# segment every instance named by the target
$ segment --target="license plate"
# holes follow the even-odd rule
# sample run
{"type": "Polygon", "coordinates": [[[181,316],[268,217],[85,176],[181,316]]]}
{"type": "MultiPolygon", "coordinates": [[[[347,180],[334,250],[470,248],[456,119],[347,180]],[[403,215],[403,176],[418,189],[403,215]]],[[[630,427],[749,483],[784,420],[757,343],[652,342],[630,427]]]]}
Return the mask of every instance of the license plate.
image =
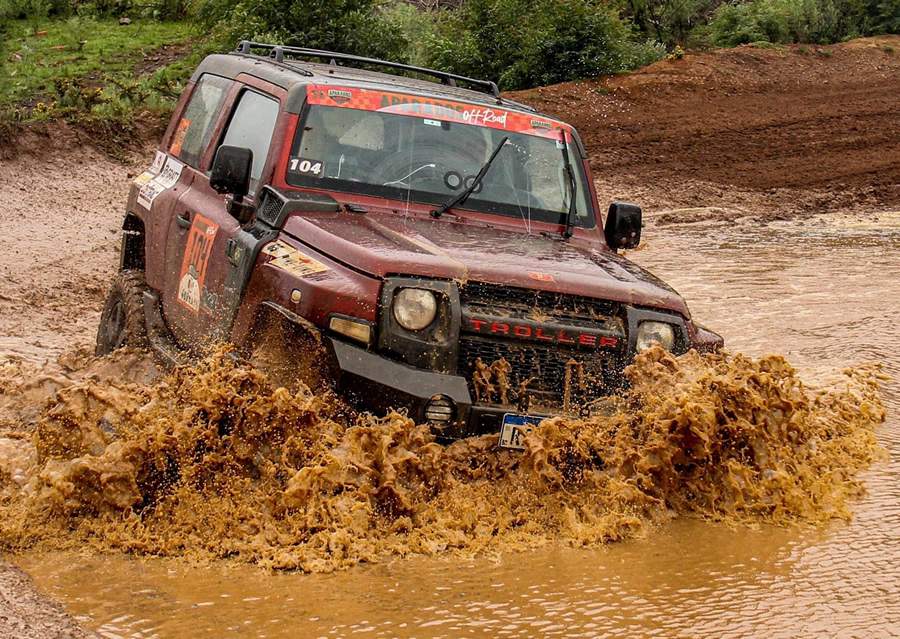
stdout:
{"type": "Polygon", "coordinates": [[[525,449],[524,437],[529,433],[545,418],[536,416],[508,413],[503,416],[499,443],[500,447],[515,449],[525,449]]]}

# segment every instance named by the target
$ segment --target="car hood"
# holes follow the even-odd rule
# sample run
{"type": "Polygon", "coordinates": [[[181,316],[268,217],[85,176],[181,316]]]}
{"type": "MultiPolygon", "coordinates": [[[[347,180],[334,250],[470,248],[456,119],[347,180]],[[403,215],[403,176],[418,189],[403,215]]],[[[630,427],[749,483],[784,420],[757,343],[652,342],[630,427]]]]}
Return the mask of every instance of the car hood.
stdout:
{"type": "Polygon", "coordinates": [[[363,214],[350,212],[305,213],[288,217],[283,228],[286,233],[350,267],[375,276],[406,275],[453,279],[460,282],[477,281],[580,295],[675,311],[689,318],[685,302],[673,289],[649,272],[607,249],[578,240],[562,241],[555,238],[492,227],[467,221],[435,220],[371,211],[363,214]]]}

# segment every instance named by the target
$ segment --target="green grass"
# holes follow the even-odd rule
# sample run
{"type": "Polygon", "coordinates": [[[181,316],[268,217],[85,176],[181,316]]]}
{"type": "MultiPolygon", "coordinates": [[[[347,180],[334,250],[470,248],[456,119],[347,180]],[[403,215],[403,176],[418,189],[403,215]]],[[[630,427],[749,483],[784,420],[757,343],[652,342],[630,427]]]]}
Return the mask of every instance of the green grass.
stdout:
{"type": "Polygon", "coordinates": [[[106,84],[105,79],[111,77],[131,78],[136,64],[144,60],[145,56],[163,45],[182,43],[189,39],[192,33],[190,25],[180,22],[135,21],[130,25],[122,26],[115,20],[94,20],[75,18],[67,20],[20,20],[11,22],[8,28],[0,70],[0,78],[5,78],[6,86],[0,87],[0,108],[23,105],[28,106],[54,98],[57,80],[86,81],[98,87],[106,84]]]}
{"type": "Polygon", "coordinates": [[[215,45],[208,42],[196,43],[197,29],[187,22],[161,22],[153,20],[135,20],[129,25],[120,25],[116,19],[67,19],[17,20],[7,24],[5,37],[0,40],[0,142],[14,138],[20,127],[43,122],[65,121],[88,132],[96,144],[116,156],[126,148],[141,143],[146,136],[154,137],[168,117],[187,79],[202,57],[214,49],[215,45]],[[168,56],[160,50],[165,45],[182,45],[168,56]]]}

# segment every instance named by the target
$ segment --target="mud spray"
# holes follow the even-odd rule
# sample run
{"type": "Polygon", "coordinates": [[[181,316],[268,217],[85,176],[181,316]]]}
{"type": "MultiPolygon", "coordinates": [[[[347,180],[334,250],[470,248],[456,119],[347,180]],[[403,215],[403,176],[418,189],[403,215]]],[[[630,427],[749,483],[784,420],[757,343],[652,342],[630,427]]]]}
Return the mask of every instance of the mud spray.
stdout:
{"type": "Polygon", "coordinates": [[[268,567],[324,572],[390,556],[457,553],[470,555],[558,542],[591,546],[635,536],[649,523],[682,515],[738,522],[817,522],[849,516],[848,502],[863,491],[857,476],[879,453],[873,430],[885,417],[878,389],[883,376],[875,366],[850,369],[826,388],[807,388],[782,356],[755,359],[730,354],[672,356],[658,349],[642,354],[626,373],[632,385],[613,415],[586,419],[553,418],[529,435],[524,453],[498,449],[495,435],[439,446],[426,428],[397,413],[343,423],[332,398],[273,385],[263,373],[237,362],[222,348],[194,366],[181,368],[152,382],[84,375],[77,379],[21,382],[22,371],[10,363],[0,377],[7,403],[49,384],[51,395],[39,412],[21,417],[34,423],[28,430],[5,418],[0,475],[0,544],[6,550],[83,548],[144,554],[237,559],[268,567]]]}

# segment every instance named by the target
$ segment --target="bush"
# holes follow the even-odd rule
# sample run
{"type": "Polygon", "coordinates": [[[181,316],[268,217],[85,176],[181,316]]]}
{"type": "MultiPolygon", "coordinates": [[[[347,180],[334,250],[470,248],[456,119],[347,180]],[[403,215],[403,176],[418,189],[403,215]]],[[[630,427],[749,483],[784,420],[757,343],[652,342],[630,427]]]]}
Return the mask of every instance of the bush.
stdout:
{"type": "Polygon", "coordinates": [[[249,39],[331,50],[399,60],[406,59],[407,43],[399,27],[385,15],[385,7],[377,0],[230,0],[199,0],[196,15],[200,22],[207,27],[215,30],[217,36],[229,49],[240,40],[249,39]]]}
{"type": "Polygon", "coordinates": [[[460,10],[442,13],[437,20],[436,33],[431,36],[426,48],[427,62],[431,65],[461,74],[498,79],[503,89],[522,88],[626,71],[659,59],[666,53],[659,44],[637,41],[631,25],[622,20],[617,10],[597,0],[469,0],[460,10]]]}
{"type": "Polygon", "coordinates": [[[896,32],[900,29],[900,0],[754,0],[744,3],[726,4],[719,7],[711,21],[712,41],[719,46],[730,46],[761,41],[776,43],[808,43],[827,44],[865,35],[896,32]]]}

